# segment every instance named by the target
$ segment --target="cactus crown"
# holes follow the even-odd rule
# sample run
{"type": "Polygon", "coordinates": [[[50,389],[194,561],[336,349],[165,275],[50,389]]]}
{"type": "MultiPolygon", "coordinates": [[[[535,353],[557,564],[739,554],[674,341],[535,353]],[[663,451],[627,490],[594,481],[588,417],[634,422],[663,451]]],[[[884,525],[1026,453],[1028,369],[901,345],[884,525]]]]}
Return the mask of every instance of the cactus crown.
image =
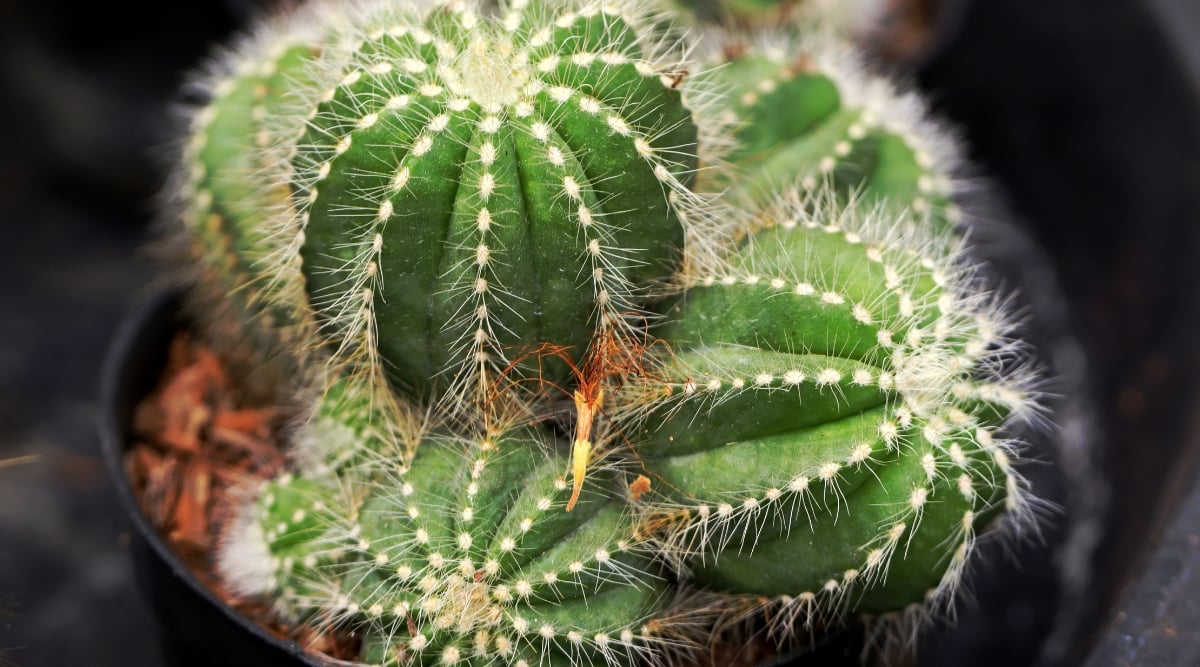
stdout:
{"type": "Polygon", "coordinates": [[[625,665],[665,661],[713,631],[713,618],[772,612],[779,633],[834,624],[848,613],[896,614],[915,607],[936,611],[959,585],[978,533],[1002,512],[1023,521],[1029,510],[1008,427],[1039,418],[1037,383],[1003,302],[983,288],[954,233],[957,154],[909,97],[865,72],[838,38],[712,34],[703,67],[684,58],[695,45],[634,1],[510,0],[486,11],[476,2],[380,0],[348,8],[317,1],[242,44],[213,75],[212,101],[194,116],[182,177],[182,220],[210,318],[251,338],[253,363],[274,369],[301,418],[290,436],[292,471],[258,488],[226,536],[220,567],[235,591],[270,597],[293,620],[359,631],[363,660],[375,664],[625,665]]]}

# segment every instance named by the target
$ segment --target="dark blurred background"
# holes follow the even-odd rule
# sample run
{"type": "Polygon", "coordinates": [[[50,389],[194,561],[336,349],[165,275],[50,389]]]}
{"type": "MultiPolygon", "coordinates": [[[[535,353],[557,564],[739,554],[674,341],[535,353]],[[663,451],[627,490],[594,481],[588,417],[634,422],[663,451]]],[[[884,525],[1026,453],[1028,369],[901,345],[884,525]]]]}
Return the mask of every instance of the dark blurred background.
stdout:
{"type": "MultiPolygon", "coordinates": [[[[957,630],[937,632],[924,643],[927,664],[958,665],[1081,664],[1094,644],[1093,664],[1200,665],[1200,497],[1191,485],[1200,444],[1196,389],[1200,376],[1200,2],[1190,0],[941,0],[930,47],[902,50],[899,62],[968,140],[974,162],[993,187],[978,235],[998,274],[1028,295],[1031,335],[1061,374],[1060,430],[1039,440],[1038,458],[1051,464],[1030,469],[1039,488],[1063,508],[1048,519],[1042,534],[980,570],[976,605],[964,605],[957,630]]],[[[186,71],[255,11],[255,0],[194,0],[79,3],[62,0],[0,0],[0,368],[0,460],[35,455],[34,461],[0,469],[0,660],[26,667],[160,665],[155,621],[137,593],[128,556],[129,525],[100,461],[95,426],[101,358],[122,315],[152,291],[152,276],[137,250],[146,241],[172,125],[169,109],[186,71]]]]}

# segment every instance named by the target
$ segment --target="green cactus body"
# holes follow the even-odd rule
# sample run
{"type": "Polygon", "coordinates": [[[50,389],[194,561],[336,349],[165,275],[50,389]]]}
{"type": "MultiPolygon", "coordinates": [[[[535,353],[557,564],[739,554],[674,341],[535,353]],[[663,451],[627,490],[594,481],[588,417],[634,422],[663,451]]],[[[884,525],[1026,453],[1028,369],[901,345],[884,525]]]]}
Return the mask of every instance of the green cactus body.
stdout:
{"type": "Polygon", "coordinates": [[[769,19],[782,20],[798,3],[793,0],[673,0],[673,4],[691,11],[699,19],[712,22],[730,21],[739,24],[760,24],[769,19]]]}
{"type": "Polygon", "coordinates": [[[294,370],[305,349],[297,306],[281,307],[262,296],[266,278],[260,273],[258,264],[266,259],[273,242],[269,218],[286,201],[286,190],[266,185],[253,176],[272,160],[266,148],[271,138],[261,128],[263,119],[279,113],[286,92],[303,74],[310,52],[311,37],[298,28],[282,29],[243,48],[254,54],[232,59],[227,71],[215,75],[211,101],[191,118],[191,139],[184,148],[186,173],[178,175],[182,190],[180,217],[186,227],[188,247],[182,250],[197,272],[187,278],[198,287],[193,291],[193,310],[205,314],[199,319],[209,327],[210,337],[222,351],[256,370],[257,391],[267,391],[294,370]]]}
{"type": "Polygon", "coordinates": [[[954,187],[950,175],[955,166],[955,149],[942,132],[935,131],[922,114],[922,105],[911,95],[898,95],[886,81],[866,75],[846,46],[829,37],[812,37],[782,46],[755,45],[751,39],[732,34],[715,38],[728,44],[715,66],[705,74],[728,92],[726,115],[735,126],[740,145],[725,157],[736,169],[729,173],[716,172],[715,181],[701,185],[706,188],[720,187],[736,172],[735,188],[743,198],[759,199],[782,188],[800,187],[802,191],[813,191],[829,180],[844,195],[888,207],[894,214],[909,210],[942,226],[956,221],[959,214],[951,199],[954,187]]]}
{"type": "Polygon", "coordinates": [[[626,325],[625,317],[640,312],[647,287],[666,280],[677,265],[688,234],[689,185],[696,165],[696,127],[676,88],[682,67],[630,3],[517,1],[486,17],[470,2],[384,5],[349,19],[314,46],[306,43],[231,81],[204,134],[210,149],[197,156],[202,172],[228,185],[208,188],[204,203],[221,208],[251,202],[213,244],[240,269],[228,281],[237,285],[250,264],[265,292],[258,297],[315,325],[337,365],[348,363],[417,397],[480,398],[489,378],[509,368],[521,347],[544,340],[582,352],[598,328],[626,325]],[[274,78],[291,76],[293,61],[303,65],[275,99],[274,78]],[[266,165],[244,180],[245,163],[266,155],[266,165]],[[256,151],[245,144],[261,137],[265,145],[256,151]]]}
{"type": "Polygon", "coordinates": [[[616,497],[616,477],[600,473],[570,514],[563,510],[570,492],[562,476],[567,459],[545,455],[545,439],[535,431],[521,431],[477,444],[444,434],[425,434],[411,459],[397,439],[375,437],[369,412],[342,409],[351,398],[336,393],[298,437],[324,442],[356,440],[360,449],[357,465],[344,465],[346,446],[334,446],[326,453],[344,464],[300,476],[288,474],[267,484],[254,503],[247,506],[226,551],[226,577],[244,593],[270,593],[289,616],[316,624],[355,628],[365,636],[362,659],[370,664],[635,664],[639,658],[656,659],[674,641],[655,618],[672,602],[658,568],[639,537],[634,517],[616,497]],[[337,431],[357,438],[331,437],[337,431]]]}
{"type": "Polygon", "coordinates": [[[260,61],[247,63],[245,70],[222,80],[213,90],[214,100],[193,118],[193,143],[189,148],[195,153],[187,158],[194,162],[193,185],[198,197],[193,215],[196,226],[216,215],[222,222],[219,229],[201,229],[201,241],[215,250],[221,246],[229,246],[218,253],[237,263],[245,276],[252,272],[253,253],[264,244],[265,218],[277,205],[270,198],[280,196],[279,189],[265,190],[250,176],[263,168],[261,150],[271,138],[260,130],[263,119],[280,113],[285,91],[303,71],[312,53],[308,44],[289,44],[285,43],[272,46],[269,54],[260,61]]]}
{"type": "Polygon", "coordinates": [[[1024,491],[1009,462],[1010,446],[993,435],[1005,420],[1033,405],[1023,375],[1003,375],[999,363],[1015,353],[1005,342],[1005,316],[973,289],[938,235],[898,235],[905,223],[841,208],[827,189],[820,199],[783,204],[759,216],[759,227],[721,272],[702,277],[681,297],[660,334],[677,345],[659,377],[630,383],[622,399],[626,411],[643,424],[635,447],[657,479],[658,498],[649,502],[650,513],[667,526],[663,549],[684,559],[698,580],[720,590],[775,598],[802,611],[804,623],[849,611],[881,613],[947,594],[957,585],[976,531],[1007,506],[1020,509],[1024,491]]]}
{"type": "Polygon", "coordinates": [[[359,383],[338,380],[323,386],[321,396],[312,402],[304,424],[289,437],[289,456],[295,469],[305,476],[316,477],[372,475],[375,468],[381,465],[403,465],[411,459],[422,437],[423,422],[409,405],[376,395],[359,383]],[[391,415],[393,419],[381,419],[381,415],[391,415]]]}

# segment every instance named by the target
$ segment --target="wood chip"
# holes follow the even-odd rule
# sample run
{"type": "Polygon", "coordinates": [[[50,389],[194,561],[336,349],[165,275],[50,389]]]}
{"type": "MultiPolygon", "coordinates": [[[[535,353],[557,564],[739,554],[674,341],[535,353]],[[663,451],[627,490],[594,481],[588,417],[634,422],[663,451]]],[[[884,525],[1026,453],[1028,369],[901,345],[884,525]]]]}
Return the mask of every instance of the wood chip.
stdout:
{"type": "Polygon", "coordinates": [[[260,408],[258,409],[234,409],[222,410],[215,415],[212,424],[213,429],[227,429],[236,431],[262,439],[272,437],[272,426],[279,416],[279,410],[275,408],[260,408]]]}
{"type": "Polygon", "coordinates": [[[161,529],[169,525],[174,512],[179,493],[177,477],[178,460],[163,457],[153,458],[145,455],[143,462],[145,469],[145,486],[139,499],[143,510],[154,525],[161,529]]]}
{"type": "Polygon", "coordinates": [[[174,528],[169,535],[169,539],[179,547],[199,551],[209,551],[214,543],[214,537],[209,528],[209,506],[211,498],[211,475],[208,464],[202,461],[193,461],[184,468],[181,477],[181,491],[178,498],[178,503],[174,516],[174,528]]]}

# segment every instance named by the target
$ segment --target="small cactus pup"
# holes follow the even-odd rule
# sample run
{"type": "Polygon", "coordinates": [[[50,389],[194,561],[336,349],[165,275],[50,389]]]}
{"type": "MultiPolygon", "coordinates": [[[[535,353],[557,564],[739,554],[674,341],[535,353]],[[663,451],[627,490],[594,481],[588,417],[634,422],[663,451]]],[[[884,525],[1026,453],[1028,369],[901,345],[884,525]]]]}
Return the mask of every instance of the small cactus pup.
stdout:
{"type": "Polygon", "coordinates": [[[979,532],[1005,513],[1015,527],[1029,519],[1030,504],[1024,482],[1014,467],[1017,445],[1010,428],[1039,419],[1038,382],[1000,299],[983,290],[950,233],[912,224],[881,207],[844,206],[841,195],[828,188],[803,200],[785,197],[758,213],[746,238],[720,271],[692,276],[660,332],[675,348],[655,374],[627,384],[615,402],[627,423],[642,423],[633,442],[647,469],[654,471],[653,493],[643,496],[649,523],[660,527],[663,553],[681,562],[698,584],[729,594],[728,605],[768,611],[781,630],[826,627],[850,613],[889,616],[932,614],[949,604],[964,575],[979,532]]]}
{"type": "Polygon", "coordinates": [[[362,638],[360,660],[371,665],[632,665],[665,663],[683,649],[687,635],[672,618],[673,595],[638,530],[638,521],[623,499],[622,483],[614,473],[594,473],[572,512],[563,511],[570,491],[562,475],[566,458],[549,454],[552,435],[529,427],[472,439],[418,422],[405,424],[372,413],[369,396],[356,384],[338,383],[317,404],[314,415],[295,436],[300,455],[293,471],[263,484],[257,494],[243,506],[224,539],[219,566],[229,584],[241,594],[264,596],[292,621],[353,632],[362,638]],[[379,431],[379,423],[393,424],[390,431],[379,431]]]}
{"type": "Polygon", "coordinates": [[[897,214],[906,209],[936,225],[952,226],[961,215],[953,199],[964,185],[953,177],[962,168],[957,143],[947,130],[928,118],[925,103],[914,93],[899,93],[889,79],[870,73],[855,48],[824,30],[797,36],[784,30],[756,35],[715,32],[708,36],[707,67],[696,80],[727,93],[721,119],[735,128],[738,145],[724,154],[730,169],[713,170],[700,189],[731,188],[741,200],[759,201],[789,187],[811,192],[831,180],[845,198],[856,197],[869,204],[882,204],[897,214]]]}
{"type": "Polygon", "coordinates": [[[296,338],[317,342],[337,368],[352,368],[378,386],[384,380],[409,396],[476,403],[490,392],[489,380],[512,364],[514,350],[532,341],[551,341],[582,353],[597,329],[629,327],[625,315],[642,310],[646,289],[668,279],[703,216],[691,212],[697,199],[689,190],[697,163],[697,128],[678,88],[688,67],[659,19],[630,2],[512,0],[487,13],[470,1],[410,2],[391,0],[334,12],[331,2],[305,13],[327,24],[284,46],[295,30],[233,59],[242,63],[201,118],[195,143],[215,148],[194,153],[187,172],[204,175],[192,199],[229,212],[235,223],[200,241],[239,272],[226,278],[271,310],[283,311],[296,338]]]}

